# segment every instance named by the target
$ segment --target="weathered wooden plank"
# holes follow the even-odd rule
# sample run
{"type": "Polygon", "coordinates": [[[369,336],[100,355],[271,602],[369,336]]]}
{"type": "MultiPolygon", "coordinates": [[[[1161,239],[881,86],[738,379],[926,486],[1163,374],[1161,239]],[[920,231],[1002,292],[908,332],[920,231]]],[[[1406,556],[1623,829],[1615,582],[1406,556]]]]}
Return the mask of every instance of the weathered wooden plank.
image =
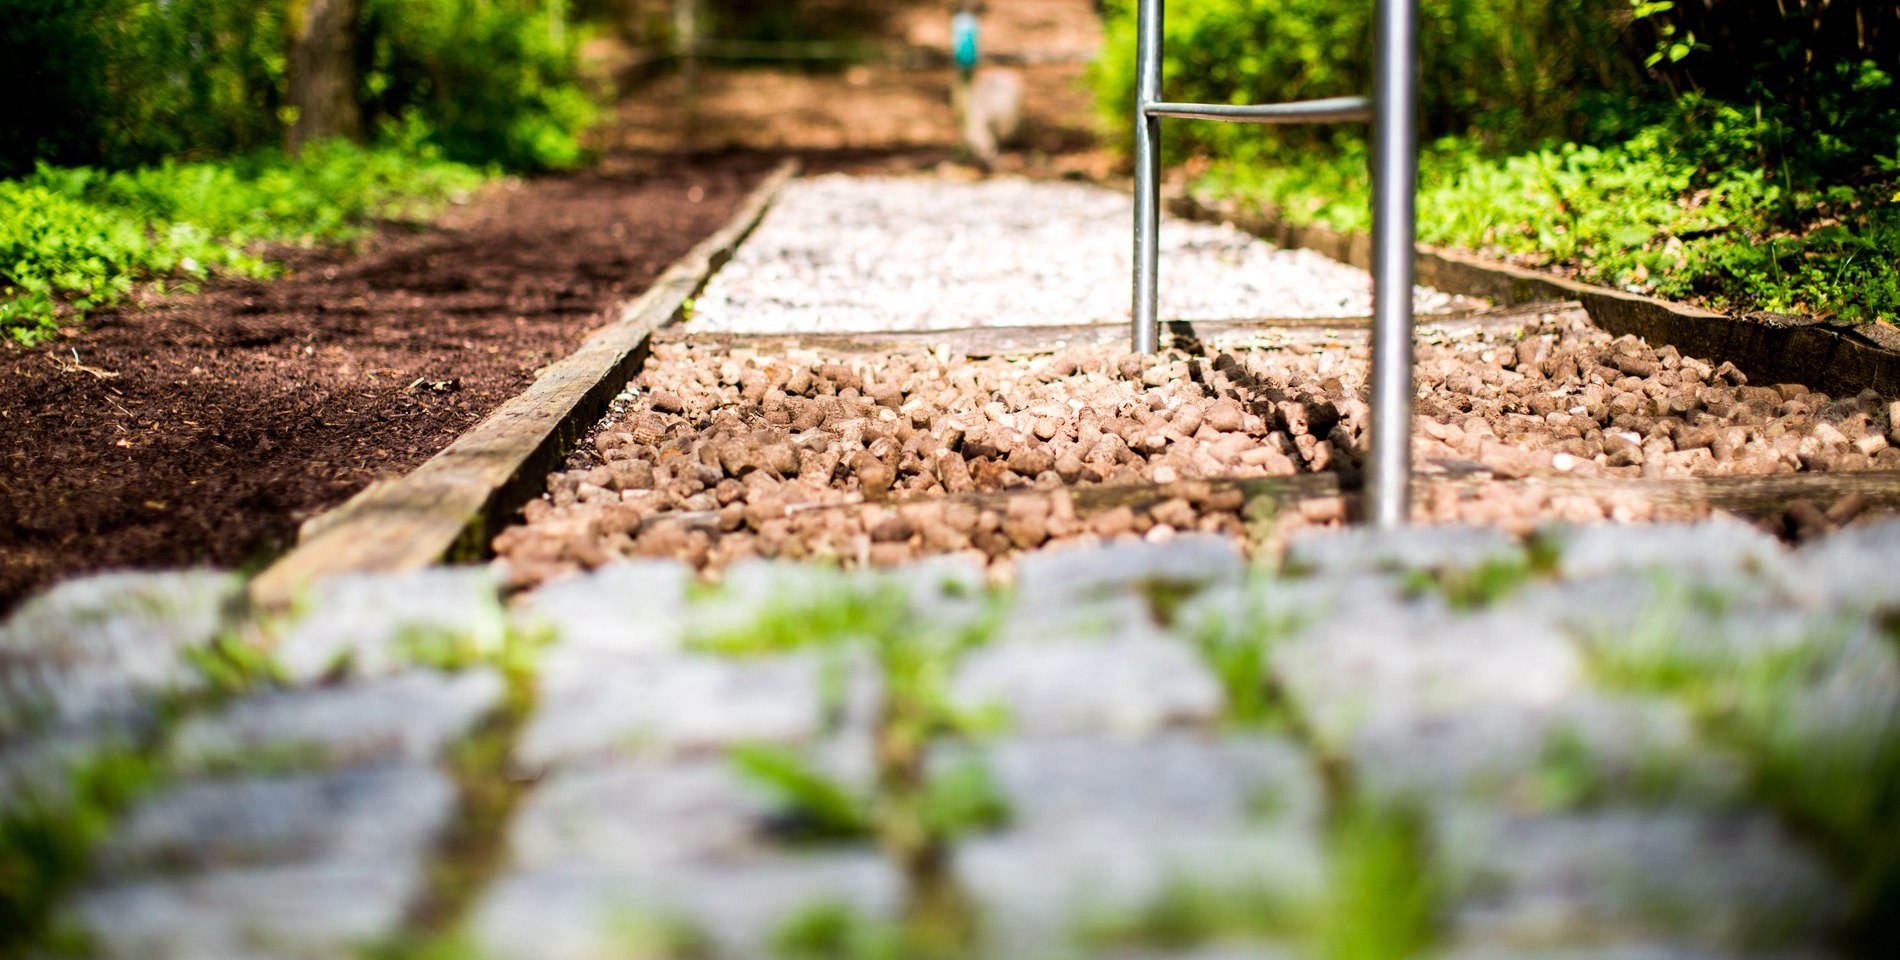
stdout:
{"type": "MultiPolygon", "coordinates": [[[[1900,330],[1880,323],[1861,324],[1791,317],[1733,317],[1686,305],[1594,285],[1489,260],[1463,252],[1420,245],[1415,262],[1418,282],[1449,292],[1488,297],[1502,305],[1567,299],[1579,301],[1597,326],[1615,335],[1634,334],[1655,345],[1669,344],[1690,355],[1732,362],[1757,383],[1799,383],[1837,395],[1851,395],[1870,388],[1884,395],[1900,394],[1900,330]]],[[[1369,245],[1364,235],[1344,234],[1318,227],[1295,227],[1280,221],[1270,212],[1254,212],[1213,205],[1188,195],[1170,198],[1170,211],[1189,219],[1231,222],[1241,229],[1284,246],[1312,249],[1361,268],[1370,268],[1369,245]]]]}
{"type": "MultiPolygon", "coordinates": [[[[1869,471],[1846,473],[1810,473],[1665,479],[1586,478],[1555,476],[1500,480],[1483,477],[1413,477],[1413,498],[1428,503],[1434,489],[1448,487],[1470,494],[1487,487],[1593,497],[1635,497],[1660,506],[1721,510],[1753,519],[1777,519],[1793,504],[1802,500],[1826,507],[1854,494],[1861,497],[1866,511],[1879,514],[1900,513],[1900,471],[1869,471]]],[[[1358,473],[1325,473],[1272,477],[1214,478],[1159,484],[1109,484],[1069,487],[1077,514],[1086,517],[1124,506],[1143,511],[1174,497],[1194,499],[1208,491],[1239,490],[1249,503],[1264,500],[1278,508],[1317,498],[1345,496],[1351,504],[1362,489],[1358,473]]],[[[1006,510],[1011,497],[1048,493],[1028,486],[1008,490],[873,501],[857,499],[804,506],[798,510],[853,511],[873,505],[895,509],[927,503],[968,503],[981,509],[1006,510]]],[[[718,522],[717,511],[662,513],[643,522],[642,529],[669,524],[712,527],[718,522]]]]}
{"type": "MultiPolygon", "coordinates": [[[[854,333],[790,333],[786,334],[694,332],[688,325],[659,335],[657,342],[710,343],[726,347],[777,350],[798,347],[857,353],[919,352],[947,349],[971,358],[1044,354],[1070,347],[1125,343],[1130,333],[1126,323],[1098,324],[975,327],[946,330],[886,331],[854,333]]],[[[1334,318],[1255,318],[1235,320],[1166,321],[1163,325],[1165,335],[1178,341],[1220,344],[1268,335],[1292,342],[1363,342],[1371,322],[1365,317],[1334,318]]],[[[1500,329],[1519,326],[1541,314],[1574,307],[1559,303],[1538,303],[1480,310],[1418,315],[1416,325],[1455,331],[1463,329],[1500,329]]]]}
{"type": "Polygon", "coordinates": [[[756,225],[780,189],[797,171],[790,161],[774,171],[749,196],[728,223],[671,266],[639,297],[622,306],[613,321],[590,335],[574,353],[544,369],[535,383],[415,470],[397,480],[374,483],[342,505],[304,525],[298,546],[251,582],[252,601],[269,607],[287,604],[306,585],[321,577],[349,571],[395,571],[418,568],[448,559],[471,559],[483,555],[487,543],[519,505],[538,493],[547,470],[558,464],[644,362],[652,333],[679,317],[685,305],[756,225]]]}
{"type": "MultiPolygon", "coordinates": [[[[1862,498],[1867,510],[1881,513],[1900,512],[1900,471],[1862,471],[1838,473],[1807,473],[1671,479],[1640,479],[1553,477],[1510,481],[1511,486],[1548,489],[1560,493],[1600,496],[1633,495],[1659,505],[1705,507],[1757,519],[1770,519],[1781,516],[1789,506],[1802,500],[1825,506],[1855,494],[1862,498]]],[[[1480,482],[1463,478],[1455,483],[1472,486],[1480,482]]]]}

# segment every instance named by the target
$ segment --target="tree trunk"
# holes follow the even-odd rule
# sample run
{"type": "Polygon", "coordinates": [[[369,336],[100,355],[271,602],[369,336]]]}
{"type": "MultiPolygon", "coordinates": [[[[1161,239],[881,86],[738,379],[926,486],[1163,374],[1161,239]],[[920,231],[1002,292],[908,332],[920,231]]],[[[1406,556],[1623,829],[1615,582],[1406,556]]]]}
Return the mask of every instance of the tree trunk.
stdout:
{"type": "Polygon", "coordinates": [[[363,133],[362,111],[356,98],[357,84],[356,36],[361,0],[291,0],[289,26],[288,101],[297,114],[288,135],[292,151],[311,141],[336,136],[360,141],[363,133]]]}

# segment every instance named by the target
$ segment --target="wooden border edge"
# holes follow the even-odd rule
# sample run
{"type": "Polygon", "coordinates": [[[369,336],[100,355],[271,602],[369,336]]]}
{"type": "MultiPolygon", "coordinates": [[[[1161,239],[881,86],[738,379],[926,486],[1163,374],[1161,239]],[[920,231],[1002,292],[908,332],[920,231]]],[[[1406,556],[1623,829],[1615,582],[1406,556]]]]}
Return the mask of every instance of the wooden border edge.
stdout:
{"type": "MultiPolygon", "coordinates": [[[[1851,395],[1870,388],[1885,395],[1900,393],[1900,333],[1883,326],[1804,320],[1777,322],[1724,315],[1696,307],[1567,279],[1453,250],[1420,245],[1416,261],[1417,282],[1450,292],[1491,298],[1501,306],[1543,301],[1579,301],[1597,326],[1614,335],[1634,334],[1655,345],[1673,345],[1686,354],[1731,362],[1758,383],[1797,382],[1838,395],[1851,395]]],[[[1189,194],[1170,196],[1167,209],[1176,216],[1204,222],[1223,222],[1284,247],[1309,249],[1365,270],[1370,266],[1370,238],[1315,226],[1293,226],[1265,213],[1250,213],[1212,204],[1189,194]]]]}
{"type": "Polygon", "coordinates": [[[590,334],[573,353],[543,369],[532,385],[507,401],[433,457],[400,478],[373,483],[337,507],[305,523],[297,545],[249,582],[252,603],[273,609],[288,605],[307,585],[324,577],[347,572],[391,572],[421,568],[449,559],[477,559],[511,514],[541,489],[543,474],[567,454],[644,364],[654,332],[680,318],[689,303],[760,222],[782,189],[798,173],[798,161],[787,159],[754,188],[728,222],[671,265],[639,296],[613,310],[614,320],[590,334]]]}

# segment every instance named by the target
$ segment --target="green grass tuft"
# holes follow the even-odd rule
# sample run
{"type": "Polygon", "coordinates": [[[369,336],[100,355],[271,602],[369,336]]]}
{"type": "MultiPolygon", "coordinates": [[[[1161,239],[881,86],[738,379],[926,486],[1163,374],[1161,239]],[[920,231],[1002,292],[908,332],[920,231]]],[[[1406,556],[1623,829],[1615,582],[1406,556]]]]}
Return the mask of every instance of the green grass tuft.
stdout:
{"type": "Polygon", "coordinates": [[[107,747],[76,764],[69,773],[64,797],[17,797],[0,816],[0,957],[29,956],[31,946],[49,935],[53,912],[61,896],[84,877],[94,847],[106,838],[118,816],[138,798],[153,789],[162,776],[154,762],[131,747],[107,747]]]}
{"type": "Polygon", "coordinates": [[[1360,805],[1345,811],[1332,836],[1332,878],[1317,954],[1327,960],[1398,960],[1424,953],[1434,940],[1443,889],[1432,863],[1422,816],[1406,808],[1376,808],[1360,805]]]}

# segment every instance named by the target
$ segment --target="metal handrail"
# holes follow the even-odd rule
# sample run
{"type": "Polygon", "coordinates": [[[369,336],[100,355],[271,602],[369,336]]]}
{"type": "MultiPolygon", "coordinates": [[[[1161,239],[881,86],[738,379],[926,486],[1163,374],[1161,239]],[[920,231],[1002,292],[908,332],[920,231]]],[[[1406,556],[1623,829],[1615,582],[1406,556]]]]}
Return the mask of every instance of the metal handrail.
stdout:
{"type": "Polygon", "coordinates": [[[1146,116],[1259,123],[1312,123],[1368,121],[1372,114],[1370,99],[1362,97],[1340,97],[1324,99],[1267,104],[1232,105],[1223,104],[1149,103],[1143,109],[1146,116]]]}
{"type": "Polygon", "coordinates": [[[1373,95],[1253,105],[1173,103],[1161,100],[1164,0],[1138,0],[1135,126],[1134,266],[1131,346],[1135,353],[1154,353],[1158,347],[1158,255],[1161,119],[1176,118],[1262,123],[1370,122],[1372,139],[1372,250],[1373,304],[1370,383],[1370,454],[1365,476],[1368,520],[1380,528],[1402,525],[1408,519],[1412,393],[1412,295],[1416,241],[1418,0],[1377,0],[1373,95]]]}

